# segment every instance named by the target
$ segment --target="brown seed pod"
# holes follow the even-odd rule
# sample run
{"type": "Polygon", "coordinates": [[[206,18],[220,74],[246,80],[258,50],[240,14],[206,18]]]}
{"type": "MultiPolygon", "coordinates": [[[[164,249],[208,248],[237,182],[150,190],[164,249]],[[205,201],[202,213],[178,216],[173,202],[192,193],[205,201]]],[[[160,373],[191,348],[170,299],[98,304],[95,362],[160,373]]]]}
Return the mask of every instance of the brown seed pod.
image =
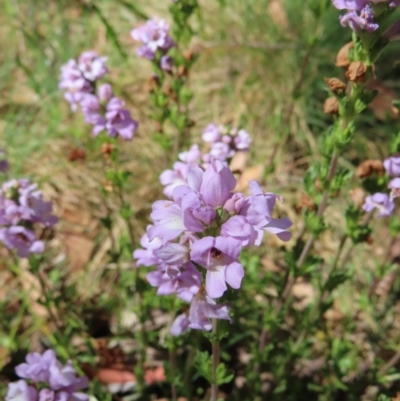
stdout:
{"type": "Polygon", "coordinates": [[[346,84],[339,79],[334,77],[332,78],[324,78],[324,80],[328,87],[336,94],[340,94],[344,92],[346,88],[346,84]]]}
{"type": "Polygon", "coordinates": [[[367,69],[367,65],[363,62],[359,61],[354,61],[352,62],[351,62],[346,73],[346,77],[351,81],[356,83],[361,82],[365,82],[366,78],[367,69]]]}
{"type": "Polygon", "coordinates": [[[327,98],[324,103],[323,110],[325,114],[332,115],[338,115],[339,108],[339,104],[337,98],[334,96],[327,98]]]}

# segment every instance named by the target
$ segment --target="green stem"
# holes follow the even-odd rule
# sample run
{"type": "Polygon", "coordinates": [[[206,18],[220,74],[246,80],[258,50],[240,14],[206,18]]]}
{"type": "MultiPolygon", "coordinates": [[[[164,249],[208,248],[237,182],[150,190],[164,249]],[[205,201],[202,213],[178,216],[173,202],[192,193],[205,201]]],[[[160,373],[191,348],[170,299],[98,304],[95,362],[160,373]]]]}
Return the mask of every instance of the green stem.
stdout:
{"type": "Polygon", "coordinates": [[[218,397],[218,387],[217,374],[217,370],[220,360],[220,344],[217,338],[217,334],[218,328],[217,323],[217,319],[212,319],[212,331],[215,337],[212,343],[212,375],[211,394],[210,401],[217,401],[218,397]]]}

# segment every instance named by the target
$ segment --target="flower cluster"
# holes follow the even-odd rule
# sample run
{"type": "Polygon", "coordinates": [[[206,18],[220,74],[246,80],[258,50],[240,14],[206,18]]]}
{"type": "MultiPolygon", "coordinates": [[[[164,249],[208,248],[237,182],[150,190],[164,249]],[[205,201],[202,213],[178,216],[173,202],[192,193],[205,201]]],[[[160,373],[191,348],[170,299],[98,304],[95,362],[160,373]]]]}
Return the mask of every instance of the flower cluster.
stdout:
{"type": "Polygon", "coordinates": [[[4,243],[6,247],[12,250],[16,250],[19,257],[27,257],[31,253],[42,253],[44,250],[44,243],[36,238],[34,230],[34,225],[38,223],[47,227],[52,226],[57,222],[57,218],[52,214],[52,202],[44,202],[42,192],[38,189],[37,184],[32,184],[29,180],[23,179],[6,181],[0,188],[0,241],[4,243]]]}
{"type": "Polygon", "coordinates": [[[23,379],[16,382],[9,383],[8,390],[5,401],[88,401],[89,397],[85,394],[77,391],[88,386],[88,379],[85,377],[78,377],[75,370],[69,361],[63,366],[58,360],[52,350],[47,350],[42,355],[38,353],[29,353],[26,357],[26,362],[16,366],[15,371],[18,376],[23,379]]]}
{"type": "Polygon", "coordinates": [[[172,192],[172,200],[159,200],[153,204],[151,218],[153,222],[142,239],[141,244],[144,249],[136,250],[133,255],[137,262],[137,266],[157,266],[157,270],[148,274],[148,280],[152,286],[157,287],[159,295],[176,294],[182,301],[191,302],[189,314],[178,317],[172,328],[172,333],[177,334],[188,328],[211,330],[210,318],[216,318],[230,320],[227,305],[216,303],[215,299],[222,297],[229,286],[239,290],[245,271],[238,259],[243,248],[260,245],[265,231],[275,234],[283,241],[288,241],[292,236],[287,230],[292,224],[288,218],[274,219],[271,214],[279,196],[271,193],[264,193],[256,181],[249,181],[251,196],[232,192],[236,185],[236,180],[226,162],[213,158],[205,171],[198,166],[188,168],[184,183],[175,187],[172,192]],[[205,282],[203,285],[201,272],[205,273],[205,282]]]}
{"type": "Polygon", "coordinates": [[[349,11],[344,15],[340,17],[340,21],[343,27],[349,26],[353,30],[357,32],[363,31],[370,32],[374,32],[379,28],[379,24],[375,22],[374,6],[379,3],[383,4],[387,4],[388,7],[393,8],[400,5],[400,0],[332,0],[334,6],[339,10],[346,9],[349,11]]]}
{"type": "Polygon", "coordinates": [[[160,68],[166,71],[172,71],[172,58],[166,53],[175,45],[172,39],[169,35],[169,26],[165,20],[160,20],[156,18],[152,18],[143,25],[131,31],[131,37],[136,41],[142,43],[142,46],[137,49],[137,55],[140,57],[155,60],[159,63],[160,68]]]}
{"type": "Polygon", "coordinates": [[[212,158],[217,158],[224,161],[232,158],[237,151],[247,151],[251,143],[251,139],[249,135],[245,130],[234,127],[222,126],[224,125],[217,126],[214,124],[209,124],[204,130],[202,136],[203,141],[211,144],[211,148],[208,154],[203,156],[203,163],[209,163],[212,158]]]}
{"type": "Polygon", "coordinates": [[[367,197],[363,206],[363,210],[369,212],[376,208],[379,210],[377,217],[383,217],[392,215],[395,209],[394,199],[400,196],[400,155],[396,155],[385,159],[383,164],[385,169],[389,176],[394,177],[389,181],[388,187],[391,191],[390,194],[382,193],[376,193],[367,197]]]}
{"type": "Polygon", "coordinates": [[[211,144],[210,150],[206,153],[202,154],[198,145],[193,145],[189,150],[178,155],[179,160],[173,164],[173,168],[165,170],[160,176],[160,181],[164,187],[164,193],[168,198],[172,198],[172,194],[175,187],[186,184],[186,176],[189,168],[198,167],[205,169],[209,166],[211,159],[215,158],[224,161],[229,161],[235,155],[237,151],[248,151],[251,143],[251,139],[248,133],[244,130],[233,127],[222,126],[217,126],[214,124],[209,124],[204,130],[202,136],[203,141],[211,144]]]}
{"type": "Polygon", "coordinates": [[[86,122],[93,126],[93,135],[97,136],[101,132],[105,129],[110,137],[120,136],[124,139],[131,140],[138,127],[138,122],[132,119],[130,112],[125,107],[125,103],[121,100],[113,96],[112,87],[108,84],[102,84],[95,90],[97,81],[108,72],[105,65],[106,57],[100,57],[93,51],[87,51],[82,53],[78,60],[71,60],[66,64],[61,67],[61,72],[59,88],[65,90],[64,97],[71,105],[71,109],[74,111],[80,106],[86,122]]]}

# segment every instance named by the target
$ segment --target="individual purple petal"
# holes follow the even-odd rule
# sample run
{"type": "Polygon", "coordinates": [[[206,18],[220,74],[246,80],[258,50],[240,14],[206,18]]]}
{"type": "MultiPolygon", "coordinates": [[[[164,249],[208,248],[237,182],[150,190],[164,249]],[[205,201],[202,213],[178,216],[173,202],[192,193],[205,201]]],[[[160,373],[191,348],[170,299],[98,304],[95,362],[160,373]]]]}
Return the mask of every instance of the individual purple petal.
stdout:
{"type": "Polygon", "coordinates": [[[367,5],[368,0],[332,0],[333,5],[338,9],[342,10],[343,9],[351,10],[355,10],[359,11],[367,5]]]}
{"type": "Polygon", "coordinates": [[[98,95],[98,98],[103,102],[108,102],[113,96],[113,94],[112,89],[110,84],[105,83],[105,84],[100,85],[97,91],[98,95]]]}
{"type": "Polygon", "coordinates": [[[167,55],[165,55],[161,57],[160,63],[160,67],[163,71],[168,72],[172,72],[173,66],[173,61],[171,57],[167,55]]]}
{"type": "Polygon", "coordinates": [[[353,30],[357,32],[361,31],[374,32],[379,28],[379,24],[374,22],[374,17],[372,8],[367,4],[361,11],[359,16],[355,11],[348,12],[344,15],[339,17],[341,25],[344,27],[349,26],[353,30]]]}
{"type": "Polygon", "coordinates": [[[179,266],[189,261],[189,250],[186,246],[176,243],[169,243],[164,246],[160,248],[155,251],[156,256],[164,262],[170,265],[177,265],[179,266]]]}
{"type": "Polygon", "coordinates": [[[389,182],[388,187],[391,191],[390,197],[392,200],[398,197],[400,197],[400,177],[398,177],[393,179],[389,182]]]}
{"type": "Polygon", "coordinates": [[[281,219],[272,219],[267,225],[263,227],[263,229],[269,232],[278,236],[281,240],[286,242],[291,240],[291,233],[286,230],[294,224],[287,218],[283,218],[281,219]]]}
{"type": "Polygon", "coordinates": [[[172,325],[170,329],[170,333],[174,336],[178,336],[184,333],[189,329],[190,321],[187,315],[186,314],[182,314],[177,316],[172,325]]]}
{"type": "Polygon", "coordinates": [[[231,195],[231,191],[236,187],[236,180],[229,168],[227,164],[216,159],[214,159],[203,175],[203,178],[200,190],[202,197],[207,205],[213,207],[223,206],[230,197],[231,195]]]}
{"type": "Polygon", "coordinates": [[[204,142],[210,142],[212,143],[220,141],[221,138],[221,134],[219,128],[214,124],[209,124],[203,131],[202,138],[204,142]]]}

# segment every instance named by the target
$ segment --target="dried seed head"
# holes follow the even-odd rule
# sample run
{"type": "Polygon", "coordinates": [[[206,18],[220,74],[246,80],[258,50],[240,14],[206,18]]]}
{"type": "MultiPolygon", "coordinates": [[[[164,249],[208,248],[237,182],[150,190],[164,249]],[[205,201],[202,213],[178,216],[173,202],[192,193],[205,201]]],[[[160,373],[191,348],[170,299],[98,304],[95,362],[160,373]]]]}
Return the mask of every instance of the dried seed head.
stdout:
{"type": "Polygon", "coordinates": [[[376,159],[378,160],[367,160],[361,163],[357,168],[355,174],[358,178],[366,178],[374,174],[382,175],[385,171],[382,160],[376,159]]]}
{"type": "Polygon", "coordinates": [[[323,110],[325,114],[334,115],[338,115],[339,107],[339,103],[336,97],[334,96],[327,98],[324,103],[323,110]]]}
{"type": "Polygon", "coordinates": [[[153,75],[149,77],[146,83],[146,90],[151,93],[152,92],[154,92],[156,88],[160,87],[160,80],[158,76],[157,75],[153,75]]]}
{"type": "Polygon", "coordinates": [[[188,61],[192,61],[194,56],[194,55],[193,51],[189,50],[187,50],[183,52],[183,57],[188,61]]]}
{"type": "Polygon", "coordinates": [[[332,78],[324,78],[324,80],[328,87],[336,94],[340,94],[344,92],[346,88],[346,84],[339,79],[334,77],[332,78]]]}
{"type": "Polygon", "coordinates": [[[354,46],[353,42],[349,42],[340,49],[337,55],[335,64],[339,67],[347,67],[350,65],[349,52],[354,46]]]}
{"type": "Polygon", "coordinates": [[[101,150],[105,157],[109,157],[111,154],[114,148],[114,145],[111,143],[103,143],[101,147],[101,150]]]}
{"type": "Polygon", "coordinates": [[[359,187],[357,187],[349,191],[349,192],[352,201],[357,208],[357,209],[361,209],[365,201],[366,195],[363,189],[359,187]]]}
{"type": "Polygon", "coordinates": [[[367,69],[367,65],[363,62],[359,61],[354,61],[352,62],[351,62],[346,73],[346,76],[350,81],[358,83],[359,82],[365,82],[366,78],[367,69]]]}
{"type": "Polygon", "coordinates": [[[188,70],[186,66],[182,65],[180,67],[179,65],[178,71],[178,75],[180,78],[185,77],[189,76],[188,75],[188,70]]]}

